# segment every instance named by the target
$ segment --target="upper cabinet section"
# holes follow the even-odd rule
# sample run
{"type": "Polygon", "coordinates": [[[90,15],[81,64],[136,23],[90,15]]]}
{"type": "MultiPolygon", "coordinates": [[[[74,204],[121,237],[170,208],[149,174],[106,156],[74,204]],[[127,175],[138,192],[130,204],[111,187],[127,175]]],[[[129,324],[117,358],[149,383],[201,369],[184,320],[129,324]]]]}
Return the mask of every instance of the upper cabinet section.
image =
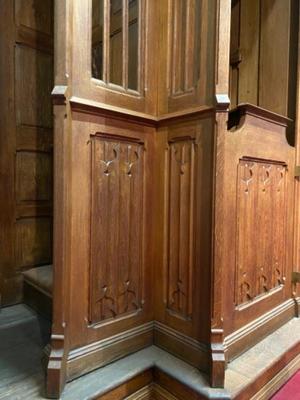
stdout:
{"type": "Polygon", "coordinates": [[[291,118],[295,118],[296,75],[298,46],[297,42],[298,30],[298,0],[232,0],[231,37],[231,53],[230,57],[231,69],[231,103],[232,107],[242,103],[250,103],[291,118]]]}
{"type": "Polygon", "coordinates": [[[157,18],[157,8],[158,2],[146,0],[74,0],[70,3],[73,8],[73,32],[71,56],[72,66],[72,74],[70,83],[72,95],[84,102],[91,102],[102,107],[109,108],[116,107],[141,115],[155,116],[157,112],[156,90],[157,72],[157,64],[153,57],[158,49],[159,25],[157,18]]]}
{"type": "Polygon", "coordinates": [[[171,0],[162,2],[161,10],[162,26],[165,25],[164,39],[162,45],[162,52],[159,60],[164,60],[164,65],[161,65],[159,80],[160,78],[161,96],[160,109],[163,114],[187,110],[195,107],[212,105],[214,100],[215,82],[214,78],[215,52],[215,31],[216,27],[215,12],[215,1],[203,0],[171,0]],[[165,23],[166,19],[168,24],[165,23]]]}
{"type": "Polygon", "coordinates": [[[143,1],[139,0],[129,0],[125,1],[119,0],[93,0],[92,13],[92,77],[101,81],[108,87],[117,90],[123,90],[134,95],[143,94],[143,88],[144,84],[143,79],[144,66],[142,62],[144,46],[144,37],[141,22],[144,22],[144,15],[143,1]]]}
{"type": "Polygon", "coordinates": [[[196,107],[213,106],[215,78],[214,68],[215,60],[216,0],[76,0],[69,3],[73,10],[72,27],[72,48],[70,52],[72,64],[70,85],[72,95],[84,101],[95,102],[100,106],[114,107],[155,118],[178,112],[185,112],[196,107]]]}
{"type": "Polygon", "coordinates": [[[159,10],[160,22],[160,39],[159,74],[158,78],[159,84],[159,91],[158,95],[159,103],[158,109],[161,115],[165,115],[180,112],[187,112],[195,108],[208,107],[214,105],[215,83],[215,67],[216,1],[212,0],[165,0],[160,2],[159,10]]]}

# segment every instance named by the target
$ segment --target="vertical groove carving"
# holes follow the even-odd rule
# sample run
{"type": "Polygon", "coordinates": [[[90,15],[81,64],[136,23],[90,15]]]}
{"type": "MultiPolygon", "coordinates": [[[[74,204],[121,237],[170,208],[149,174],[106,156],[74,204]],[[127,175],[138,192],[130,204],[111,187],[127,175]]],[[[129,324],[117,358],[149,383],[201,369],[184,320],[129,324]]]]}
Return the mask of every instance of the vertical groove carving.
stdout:
{"type": "Polygon", "coordinates": [[[192,290],[194,259],[194,229],[193,225],[194,211],[195,179],[195,153],[196,145],[193,139],[189,138],[181,138],[178,140],[170,143],[169,148],[168,197],[168,252],[167,263],[168,267],[167,282],[167,305],[168,309],[187,318],[191,317],[192,313],[192,290]]]}
{"type": "Polygon", "coordinates": [[[141,306],[141,281],[143,262],[142,246],[143,236],[143,183],[144,165],[143,156],[144,148],[143,144],[122,138],[118,140],[102,137],[96,137],[92,142],[92,194],[91,227],[91,276],[90,319],[93,323],[138,310],[141,306]]]}
{"type": "Polygon", "coordinates": [[[193,92],[198,83],[199,75],[199,68],[200,62],[199,58],[200,48],[200,14],[201,0],[174,0],[169,3],[170,8],[169,13],[171,21],[169,39],[171,42],[171,50],[170,54],[171,60],[170,64],[171,68],[170,78],[171,96],[177,96],[186,93],[193,92]]]}
{"type": "Polygon", "coordinates": [[[284,253],[286,213],[285,185],[286,179],[286,167],[283,163],[259,160],[241,159],[238,166],[237,215],[237,265],[235,297],[237,306],[269,292],[284,283],[285,266],[284,253]]]}

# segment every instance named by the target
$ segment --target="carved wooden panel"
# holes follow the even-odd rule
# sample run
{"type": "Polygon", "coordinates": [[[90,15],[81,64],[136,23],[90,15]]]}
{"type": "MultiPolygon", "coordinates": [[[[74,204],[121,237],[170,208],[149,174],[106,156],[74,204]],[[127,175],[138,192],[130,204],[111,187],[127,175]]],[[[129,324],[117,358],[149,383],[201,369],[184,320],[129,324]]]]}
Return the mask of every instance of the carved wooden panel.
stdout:
{"type": "Polygon", "coordinates": [[[16,96],[16,119],[18,125],[26,125],[44,127],[52,127],[52,114],[51,93],[53,86],[53,68],[52,64],[53,60],[51,55],[28,47],[17,45],[15,51],[15,74],[16,86],[15,90],[16,96]]]}
{"type": "Polygon", "coordinates": [[[17,188],[16,195],[17,202],[36,201],[44,201],[51,200],[52,196],[52,159],[51,154],[31,151],[23,151],[17,152],[16,167],[17,188]]]}
{"type": "Polygon", "coordinates": [[[287,167],[284,163],[249,159],[241,159],[238,166],[237,223],[237,250],[236,305],[240,305],[268,293],[284,284],[285,278],[285,258],[286,220],[287,205],[286,200],[286,179],[287,167]]]}
{"type": "Polygon", "coordinates": [[[25,218],[17,221],[16,226],[16,241],[17,263],[17,267],[22,268],[37,265],[51,263],[52,251],[52,219],[46,217],[44,218],[25,218]]]}
{"type": "Polygon", "coordinates": [[[192,313],[192,295],[194,259],[194,229],[193,225],[194,213],[196,146],[194,140],[186,137],[176,139],[174,142],[169,142],[169,160],[168,187],[167,191],[168,195],[168,229],[167,282],[167,305],[168,309],[185,318],[191,317],[192,313]]]}
{"type": "Polygon", "coordinates": [[[135,312],[142,307],[143,253],[143,227],[144,168],[144,144],[136,140],[129,138],[105,136],[96,137],[92,142],[92,196],[91,219],[91,236],[90,319],[93,323],[120,316],[127,313],[135,312]]]}
{"type": "Polygon", "coordinates": [[[169,34],[170,48],[171,49],[169,62],[170,66],[169,78],[170,82],[170,92],[171,96],[181,95],[182,93],[192,92],[197,85],[200,72],[200,41],[201,33],[200,29],[201,15],[201,0],[175,0],[170,3],[170,9],[169,9],[171,25],[169,34]]]}

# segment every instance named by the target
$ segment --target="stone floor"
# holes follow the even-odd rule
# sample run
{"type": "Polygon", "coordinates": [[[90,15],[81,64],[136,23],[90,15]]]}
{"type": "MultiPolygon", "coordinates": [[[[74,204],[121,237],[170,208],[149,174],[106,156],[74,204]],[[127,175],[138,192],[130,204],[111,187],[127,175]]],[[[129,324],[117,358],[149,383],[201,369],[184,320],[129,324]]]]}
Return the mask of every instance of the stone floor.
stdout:
{"type": "MultiPolygon", "coordinates": [[[[67,384],[61,400],[88,400],[100,395],[117,386],[141,372],[153,367],[157,367],[179,381],[183,381],[197,392],[203,394],[209,398],[229,399],[234,397],[270,364],[280,358],[286,349],[300,342],[300,318],[295,318],[253,347],[229,364],[226,374],[226,390],[210,389],[206,375],[201,374],[198,370],[155,346],[149,347],[84,376],[67,384]]],[[[44,347],[49,342],[50,324],[46,320],[37,316],[34,311],[23,305],[10,307],[0,310],[0,400],[40,400],[44,398],[45,378],[41,361],[44,347]]],[[[288,366],[285,375],[286,381],[299,367],[300,355],[295,359],[294,367],[288,366]]],[[[282,384],[276,376],[270,382],[274,394],[282,384]]],[[[269,398],[262,393],[252,398],[265,400],[269,398]]]]}
{"type": "Polygon", "coordinates": [[[43,348],[49,339],[50,325],[46,320],[38,318],[36,314],[24,305],[18,305],[1,309],[0,316],[0,399],[10,400],[27,399],[33,400],[43,398],[44,382],[44,376],[41,361],[43,348]]]}

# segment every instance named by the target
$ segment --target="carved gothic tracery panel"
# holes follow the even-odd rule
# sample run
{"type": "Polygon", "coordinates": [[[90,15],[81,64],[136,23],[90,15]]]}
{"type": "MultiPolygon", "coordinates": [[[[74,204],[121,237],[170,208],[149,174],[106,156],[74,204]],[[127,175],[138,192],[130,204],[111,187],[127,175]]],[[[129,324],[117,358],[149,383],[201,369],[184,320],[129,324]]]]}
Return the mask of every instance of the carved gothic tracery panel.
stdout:
{"type": "Polygon", "coordinates": [[[237,199],[238,210],[237,219],[237,266],[236,289],[236,305],[241,305],[269,292],[285,283],[285,240],[287,203],[286,202],[286,166],[282,163],[259,160],[241,159],[238,166],[237,199]]]}
{"type": "Polygon", "coordinates": [[[92,199],[91,222],[91,262],[90,321],[94,323],[135,311],[141,308],[142,299],[141,284],[143,264],[143,214],[144,148],[143,144],[133,140],[124,138],[117,139],[99,136],[92,141],[92,199]]]}
{"type": "Polygon", "coordinates": [[[169,159],[168,186],[168,235],[167,240],[168,244],[167,249],[167,306],[169,310],[186,318],[190,318],[192,314],[193,277],[194,259],[194,230],[193,221],[194,217],[195,191],[195,167],[196,145],[193,139],[189,138],[179,138],[174,141],[169,143],[168,152],[169,159]]]}

